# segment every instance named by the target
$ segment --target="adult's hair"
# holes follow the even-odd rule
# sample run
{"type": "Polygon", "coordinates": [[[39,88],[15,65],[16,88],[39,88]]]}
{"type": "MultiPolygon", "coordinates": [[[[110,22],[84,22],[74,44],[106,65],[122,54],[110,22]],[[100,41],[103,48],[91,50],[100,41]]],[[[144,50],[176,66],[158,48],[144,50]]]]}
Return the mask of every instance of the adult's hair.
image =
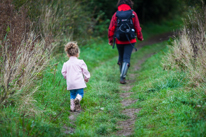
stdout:
{"type": "Polygon", "coordinates": [[[126,4],[130,6],[132,9],[134,4],[132,0],[118,0],[117,6],[120,6],[122,4],[126,4]]]}

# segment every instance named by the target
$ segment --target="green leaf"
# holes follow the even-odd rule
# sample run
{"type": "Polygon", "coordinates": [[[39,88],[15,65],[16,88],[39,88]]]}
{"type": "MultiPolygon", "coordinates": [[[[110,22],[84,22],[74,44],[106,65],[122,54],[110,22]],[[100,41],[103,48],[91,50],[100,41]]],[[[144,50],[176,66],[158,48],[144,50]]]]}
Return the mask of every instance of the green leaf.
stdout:
{"type": "Polygon", "coordinates": [[[10,27],[8,25],[6,31],[8,34],[10,31],[10,27]]]}

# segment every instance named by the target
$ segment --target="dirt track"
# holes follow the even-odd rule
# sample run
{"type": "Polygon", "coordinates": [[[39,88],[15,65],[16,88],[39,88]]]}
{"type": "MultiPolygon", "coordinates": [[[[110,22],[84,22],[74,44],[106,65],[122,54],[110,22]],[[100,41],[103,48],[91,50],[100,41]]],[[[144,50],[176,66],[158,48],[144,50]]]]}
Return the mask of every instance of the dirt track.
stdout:
{"type": "MultiPolygon", "coordinates": [[[[131,105],[137,101],[139,100],[131,100],[130,97],[133,93],[134,92],[128,92],[133,86],[133,84],[138,74],[130,74],[128,77],[127,82],[128,83],[124,85],[120,85],[121,91],[124,93],[120,93],[120,97],[122,98],[122,102],[121,103],[124,108],[125,109],[121,112],[124,114],[128,116],[129,117],[128,119],[124,121],[120,121],[119,124],[120,125],[119,128],[122,129],[118,131],[117,134],[119,136],[129,136],[133,134],[134,126],[136,117],[136,113],[140,113],[138,112],[142,109],[140,108],[134,108],[136,109],[126,108],[126,107],[131,105]]],[[[139,49],[145,46],[159,43],[169,39],[171,36],[172,38],[174,33],[168,32],[170,33],[166,33],[152,37],[149,39],[138,44],[137,49],[139,49]]],[[[136,65],[132,68],[130,69],[134,69],[134,71],[140,70],[141,66],[141,64],[145,62],[145,60],[152,56],[155,53],[145,54],[142,60],[136,60],[136,65]]]]}
{"type": "Polygon", "coordinates": [[[166,33],[160,34],[152,37],[147,40],[142,42],[138,44],[137,49],[139,49],[147,45],[150,45],[162,42],[168,40],[169,38],[174,36],[174,32],[168,32],[166,33]]]}

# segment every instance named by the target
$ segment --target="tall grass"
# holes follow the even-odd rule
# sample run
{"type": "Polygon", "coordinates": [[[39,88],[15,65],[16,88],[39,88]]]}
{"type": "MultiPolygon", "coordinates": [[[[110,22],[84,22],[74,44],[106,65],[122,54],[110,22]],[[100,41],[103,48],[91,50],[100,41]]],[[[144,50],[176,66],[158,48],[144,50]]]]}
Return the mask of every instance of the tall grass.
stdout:
{"type": "MultiPolygon", "coordinates": [[[[32,28],[31,21],[27,18],[27,14],[24,8],[21,8],[20,11],[16,11],[10,1],[4,1],[0,3],[2,19],[0,21],[0,27],[2,28],[1,35],[1,42],[0,46],[1,52],[0,67],[1,65],[0,72],[0,105],[2,106],[13,105],[20,102],[24,104],[31,104],[32,101],[31,96],[37,89],[33,89],[35,86],[35,80],[41,78],[41,74],[43,70],[47,65],[50,59],[50,56],[55,46],[52,42],[52,39],[48,37],[50,35],[49,32],[45,32],[43,37],[39,35],[35,34],[35,32],[30,29],[32,28]],[[6,32],[4,29],[7,27],[6,32]],[[8,10],[10,12],[5,12],[8,10]]],[[[48,24],[51,22],[46,22],[48,17],[47,15],[44,22],[45,27],[44,28],[48,30],[48,24]]],[[[23,106],[22,109],[27,107],[23,106]]]]}
{"type": "Polygon", "coordinates": [[[81,2],[75,1],[74,0],[70,1],[59,0],[57,1],[37,1],[38,5],[32,1],[16,0],[2,0],[0,3],[0,14],[2,18],[0,20],[0,29],[1,27],[0,38],[1,43],[0,47],[1,62],[0,66],[1,76],[0,85],[1,83],[0,100],[0,104],[8,104],[8,99],[12,99],[12,102],[16,102],[19,97],[26,96],[31,93],[30,88],[35,85],[35,80],[42,77],[41,76],[42,71],[48,63],[50,59],[50,55],[55,52],[53,52],[55,46],[58,45],[55,51],[60,51],[62,43],[67,42],[74,38],[82,39],[86,40],[88,32],[87,31],[92,25],[90,21],[90,16],[85,16],[89,13],[82,11],[84,10],[80,9],[84,7],[81,2]],[[16,8],[13,3],[17,5],[16,8]],[[32,6],[36,4],[36,7],[32,6]]]}
{"type": "Polygon", "coordinates": [[[2,47],[2,51],[3,59],[1,63],[2,68],[1,69],[1,77],[0,84],[1,82],[0,102],[1,104],[5,104],[11,97],[14,102],[16,102],[22,96],[26,97],[31,95],[34,91],[31,90],[31,87],[36,79],[41,77],[41,73],[42,71],[48,63],[53,47],[52,45],[46,45],[45,40],[42,40],[38,42],[35,42],[35,41],[37,37],[31,32],[29,37],[26,41],[22,41],[22,44],[20,45],[12,52],[10,50],[11,45],[7,41],[2,47]]]}
{"type": "MultiPolygon", "coordinates": [[[[78,43],[86,43],[89,37],[88,33],[89,34],[91,35],[95,22],[91,21],[92,14],[87,10],[86,9],[87,3],[73,0],[66,1],[64,0],[59,0],[55,1],[48,1],[40,5],[41,13],[40,17],[37,17],[40,26],[39,30],[40,29],[45,31],[45,26],[44,24],[44,20],[42,25],[42,19],[43,21],[46,17],[48,23],[46,24],[48,25],[46,28],[49,28],[49,32],[46,33],[50,33],[57,39],[61,42],[65,42],[64,39],[66,38],[69,40],[76,40],[80,42],[78,43]],[[49,16],[49,19],[48,17],[44,16],[49,16]]],[[[38,1],[41,2],[40,0],[38,1]]]]}
{"type": "Polygon", "coordinates": [[[191,12],[188,17],[185,21],[185,26],[182,30],[180,34],[178,39],[175,39],[173,43],[170,47],[170,53],[169,53],[164,57],[166,58],[163,64],[164,64],[166,68],[174,68],[182,71],[187,72],[188,80],[189,78],[192,84],[197,86],[201,83],[205,83],[206,81],[206,61],[205,63],[206,57],[206,47],[205,49],[206,43],[206,35],[205,37],[206,31],[206,25],[205,27],[206,21],[206,8],[202,6],[202,8],[195,9],[191,9],[191,12]]]}

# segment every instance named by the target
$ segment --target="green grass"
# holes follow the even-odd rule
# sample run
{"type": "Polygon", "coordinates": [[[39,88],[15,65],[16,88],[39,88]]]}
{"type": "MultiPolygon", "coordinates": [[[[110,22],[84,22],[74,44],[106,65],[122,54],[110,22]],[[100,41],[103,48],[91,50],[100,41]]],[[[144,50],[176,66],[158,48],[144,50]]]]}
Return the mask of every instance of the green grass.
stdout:
{"type": "MultiPolygon", "coordinates": [[[[205,115],[206,111],[206,106],[205,101],[206,95],[205,90],[205,86],[199,87],[194,88],[189,85],[184,72],[172,71],[168,71],[164,70],[161,64],[162,59],[169,50],[165,48],[147,60],[142,66],[140,71],[132,73],[138,73],[139,75],[136,80],[135,86],[131,89],[134,93],[133,99],[140,99],[133,107],[137,108],[141,108],[140,114],[137,114],[137,119],[135,125],[135,131],[134,136],[206,136],[206,119],[205,115]]],[[[141,49],[143,53],[146,48],[149,50],[152,48],[156,49],[160,46],[164,46],[168,43],[164,42],[164,43],[149,46],[141,49]]],[[[132,57],[137,59],[141,57],[137,52],[132,57]]],[[[133,59],[133,64],[135,61],[133,59]]]]}
{"type": "MultiPolygon", "coordinates": [[[[99,52],[99,57],[97,52],[93,52],[95,48],[94,47],[91,51],[84,47],[87,50],[81,54],[81,58],[83,56],[88,59],[84,61],[88,64],[89,71],[92,72],[92,77],[88,84],[88,88],[85,89],[85,94],[84,98],[82,102],[82,108],[86,111],[79,115],[76,121],[76,133],[72,136],[84,136],[105,135],[113,132],[117,129],[114,121],[116,121],[121,118],[119,115],[120,111],[119,98],[118,94],[119,90],[117,80],[118,77],[115,77],[117,69],[116,58],[112,59],[107,63],[103,63],[98,60],[104,60],[106,56],[102,56],[103,53],[99,52]],[[98,64],[102,65],[96,69],[95,68],[98,64]],[[93,62],[91,64],[86,62],[93,62]],[[91,52],[90,55],[87,51],[91,52]],[[96,60],[93,59],[96,58],[96,60]]],[[[35,99],[40,101],[36,105],[42,109],[47,108],[44,110],[45,116],[43,118],[47,123],[51,123],[55,125],[59,130],[59,135],[64,135],[63,126],[71,127],[70,121],[67,117],[70,115],[69,108],[69,91],[66,90],[66,86],[65,81],[62,77],[61,72],[61,68],[63,64],[68,58],[62,58],[56,67],[52,67],[53,65],[48,69],[46,71],[44,77],[41,82],[40,92],[35,95],[35,99]]],[[[112,49],[107,48],[103,45],[99,45],[105,51],[111,52],[112,49]]],[[[53,63],[56,64],[58,60],[54,60],[53,63]]]]}
{"type": "Polygon", "coordinates": [[[98,68],[93,71],[93,77],[90,81],[90,83],[84,98],[83,107],[84,108],[86,108],[86,111],[79,116],[78,117],[76,123],[76,131],[74,135],[75,136],[91,136],[104,135],[108,135],[115,131],[116,131],[117,124],[116,122],[117,120],[122,118],[121,116],[120,109],[121,111],[120,101],[118,93],[119,91],[118,82],[118,77],[116,77],[116,75],[115,71],[117,71],[116,58],[107,63],[98,68]]]}
{"type": "MultiPolygon", "coordinates": [[[[92,77],[88,84],[88,88],[85,89],[85,94],[84,98],[82,102],[82,108],[86,111],[77,118],[76,125],[76,132],[74,136],[83,135],[93,136],[94,135],[107,135],[112,132],[116,131],[116,121],[123,117],[119,111],[119,98],[117,93],[119,91],[117,79],[119,77],[115,77],[117,69],[116,60],[117,51],[112,49],[109,45],[100,43],[99,45],[95,44],[87,46],[81,48],[81,58],[83,58],[87,64],[90,72],[92,72],[92,77]],[[105,60],[111,60],[107,62],[109,63],[104,63],[105,60]],[[98,69],[95,68],[99,65],[98,69]]],[[[65,136],[63,126],[72,127],[70,123],[69,117],[70,113],[70,98],[69,91],[66,90],[66,82],[63,78],[61,73],[61,69],[64,62],[68,60],[67,56],[63,54],[57,56],[51,61],[50,65],[43,73],[40,80],[35,83],[39,86],[38,91],[34,94],[34,98],[37,102],[34,102],[35,109],[39,114],[25,116],[25,117],[16,112],[17,107],[13,106],[8,107],[2,110],[1,116],[0,120],[2,124],[0,130],[3,136],[13,136],[13,134],[18,134],[21,136],[31,135],[44,136],[65,136]],[[7,123],[8,119],[15,122],[7,123]],[[22,120],[26,118],[26,121],[22,120]],[[12,115],[7,115],[10,113],[12,115]],[[18,126],[15,124],[17,122],[18,126]]]]}
{"type": "MultiPolygon", "coordinates": [[[[91,45],[81,46],[80,58],[85,60],[91,74],[91,78],[85,90],[85,96],[81,103],[82,107],[85,111],[78,116],[75,122],[76,128],[75,133],[70,136],[114,136],[115,131],[117,130],[117,122],[120,120],[127,119],[127,116],[121,114],[121,108],[120,99],[118,94],[120,89],[118,84],[119,76],[118,66],[116,65],[117,61],[117,49],[114,50],[108,45],[106,40],[97,41],[95,40],[91,45]]],[[[62,126],[73,127],[68,117],[70,114],[69,110],[70,108],[70,96],[69,91],[66,90],[66,83],[61,74],[61,70],[63,63],[67,61],[68,59],[64,53],[56,55],[51,61],[50,64],[43,73],[39,76],[39,80],[33,82],[38,86],[38,91],[33,96],[34,100],[30,107],[30,111],[27,111],[19,113],[19,106],[16,104],[12,104],[0,110],[0,135],[5,136],[69,136],[64,133],[65,129],[62,126]]],[[[169,84],[182,77],[181,73],[178,77],[173,77],[168,80],[169,82],[158,85],[156,81],[148,88],[140,86],[135,86],[134,90],[140,91],[140,89],[151,89],[151,95],[159,93],[162,90],[167,90],[167,86],[172,89],[179,88],[183,85],[179,84],[169,84]]],[[[156,25],[152,25],[144,28],[143,33],[144,31],[146,39],[153,35],[165,32],[172,31],[172,27],[167,27],[171,24],[163,25],[164,24],[156,25]]],[[[137,52],[131,59],[136,60],[136,57],[140,58],[148,52],[158,52],[162,47],[157,45],[153,47],[146,47],[137,52]]],[[[144,94],[144,92],[135,96],[144,100],[146,100],[147,96],[150,92],[144,94]]],[[[148,78],[148,75],[142,75],[138,81],[143,80],[148,78]]],[[[155,76],[159,79],[159,81],[167,79],[168,78],[155,76]]],[[[151,63],[150,68],[155,68],[151,63]]],[[[143,104],[137,104],[137,106],[143,106],[143,104]]],[[[203,127],[201,124],[195,126],[203,127]]],[[[179,20],[175,22],[179,24],[179,20]]],[[[146,69],[147,71],[151,70],[146,69]]],[[[138,131],[136,131],[137,135],[138,131]]]]}
{"type": "Polygon", "coordinates": [[[141,25],[143,32],[143,34],[146,39],[152,36],[157,34],[161,34],[163,33],[176,31],[183,27],[183,18],[180,16],[175,16],[173,19],[169,20],[164,20],[159,23],[153,23],[151,22],[144,25],[141,25]]]}
{"type": "MultiPolygon", "coordinates": [[[[164,20],[158,23],[148,22],[150,23],[145,24],[141,24],[142,32],[145,40],[153,36],[169,32],[173,32],[177,31],[181,28],[183,27],[183,18],[180,16],[175,16],[173,19],[169,20],[164,20]]],[[[137,44],[141,42],[139,41],[137,41],[137,44]]]]}

